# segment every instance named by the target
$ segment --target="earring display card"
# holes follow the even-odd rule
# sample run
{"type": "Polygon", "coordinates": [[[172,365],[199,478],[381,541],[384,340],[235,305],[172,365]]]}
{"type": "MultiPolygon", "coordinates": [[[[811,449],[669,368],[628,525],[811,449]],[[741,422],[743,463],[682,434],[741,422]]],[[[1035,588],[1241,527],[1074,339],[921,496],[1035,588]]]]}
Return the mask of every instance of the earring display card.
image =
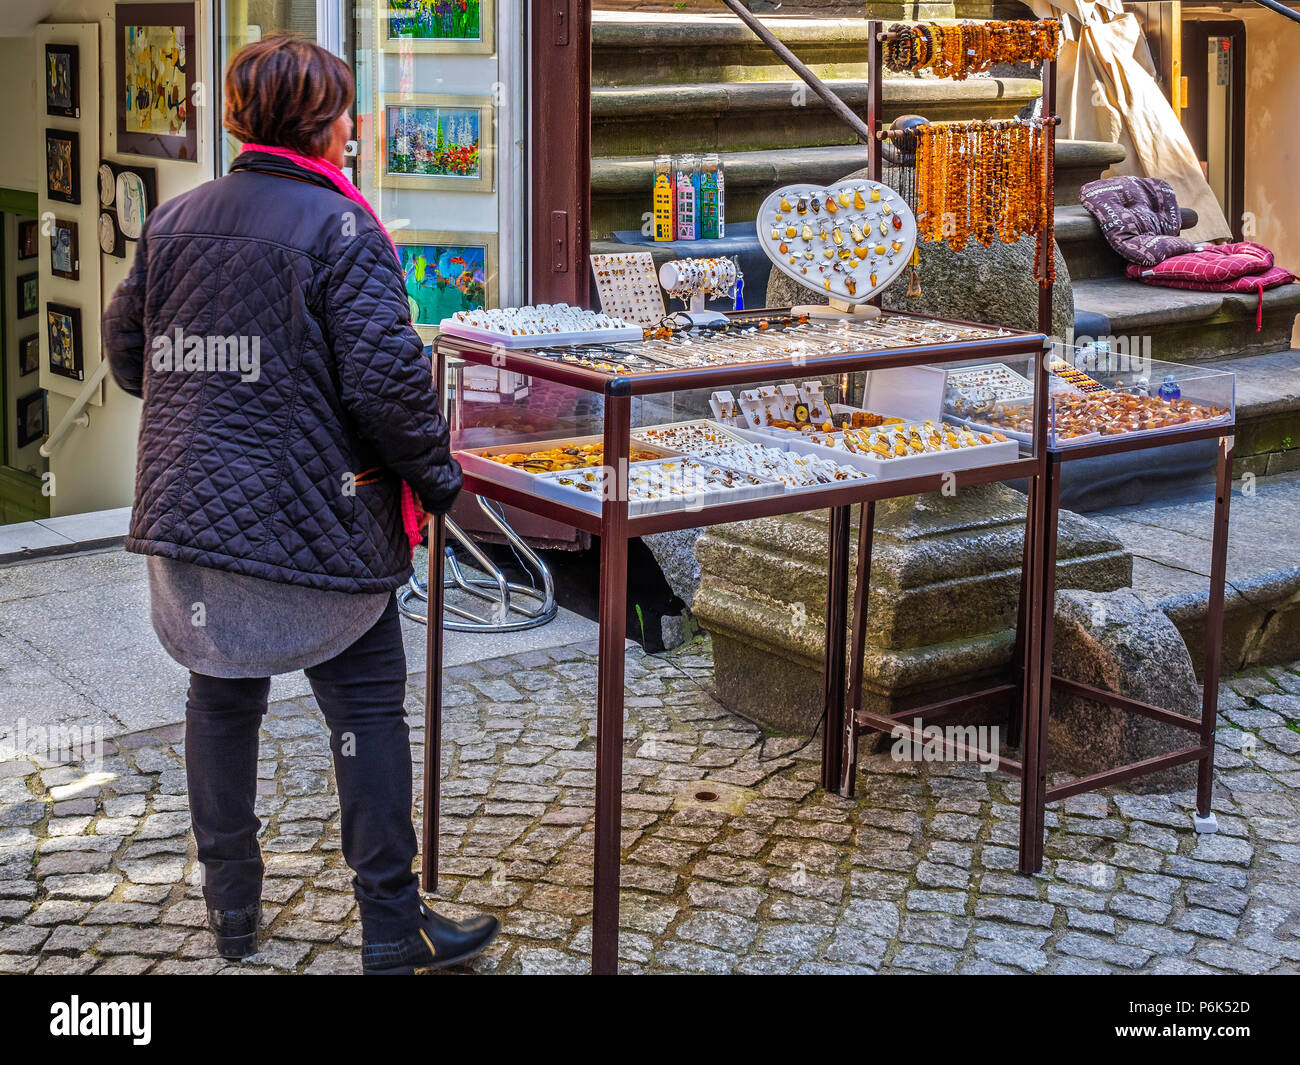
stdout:
{"type": "Polygon", "coordinates": [[[641,326],[657,326],[665,315],[666,310],[652,254],[648,252],[630,252],[589,256],[603,312],[641,326]]]}

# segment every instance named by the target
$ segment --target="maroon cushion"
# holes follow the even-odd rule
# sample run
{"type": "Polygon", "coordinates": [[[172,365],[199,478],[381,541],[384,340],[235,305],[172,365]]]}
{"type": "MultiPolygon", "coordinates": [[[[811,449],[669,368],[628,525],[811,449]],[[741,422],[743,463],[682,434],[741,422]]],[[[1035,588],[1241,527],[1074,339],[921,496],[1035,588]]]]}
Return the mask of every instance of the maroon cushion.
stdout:
{"type": "MultiPolygon", "coordinates": [[[[1209,245],[1200,250],[1173,256],[1153,266],[1145,267],[1130,265],[1127,269],[1128,276],[1148,281],[1185,281],[1198,283],[1190,287],[1205,288],[1253,275],[1261,275],[1275,266],[1273,256],[1268,248],[1251,242],[1243,242],[1218,245],[1209,245]]],[[[1254,281],[1245,287],[1249,290],[1258,287],[1254,281]]]]}

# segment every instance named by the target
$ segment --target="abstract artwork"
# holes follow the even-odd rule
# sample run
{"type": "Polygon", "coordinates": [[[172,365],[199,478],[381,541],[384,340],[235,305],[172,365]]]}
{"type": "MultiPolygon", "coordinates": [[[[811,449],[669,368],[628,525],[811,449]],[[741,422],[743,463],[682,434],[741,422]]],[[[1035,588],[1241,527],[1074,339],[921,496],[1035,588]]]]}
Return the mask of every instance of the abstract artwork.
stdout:
{"type": "Polygon", "coordinates": [[[46,110],[47,115],[71,118],[79,118],[79,51],[76,45],[46,44],[45,49],[45,76],[46,110]]]}
{"type": "Polygon", "coordinates": [[[162,158],[197,161],[197,127],[190,94],[197,79],[196,65],[198,52],[193,3],[167,4],[118,4],[115,13],[117,70],[117,150],[162,158]]]}
{"type": "Polygon", "coordinates": [[[81,330],[81,313],[78,308],[49,302],[46,306],[49,368],[52,373],[79,381],[84,379],[81,330]]]}
{"type": "Polygon", "coordinates": [[[45,435],[47,428],[46,405],[46,393],[41,389],[22,397],[17,402],[17,447],[22,448],[33,443],[45,435]]]}
{"type": "Polygon", "coordinates": [[[51,199],[73,204],[80,204],[80,167],[79,136],[76,132],[51,129],[46,129],[47,196],[51,199]]]}
{"type": "Polygon", "coordinates": [[[76,222],[68,221],[55,218],[52,222],[50,233],[50,272],[54,276],[73,281],[79,280],[78,226],[76,222]]]}

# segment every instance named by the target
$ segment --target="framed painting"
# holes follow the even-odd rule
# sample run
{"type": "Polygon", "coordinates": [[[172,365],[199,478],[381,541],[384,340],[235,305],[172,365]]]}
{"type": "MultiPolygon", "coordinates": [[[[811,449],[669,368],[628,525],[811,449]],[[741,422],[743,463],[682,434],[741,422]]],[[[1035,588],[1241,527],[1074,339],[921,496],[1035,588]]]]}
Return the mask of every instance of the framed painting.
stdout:
{"type": "Polygon", "coordinates": [[[379,23],[377,37],[382,50],[456,54],[491,55],[494,51],[495,15],[495,0],[375,0],[379,23]]]}
{"type": "Polygon", "coordinates": [[[38,306],[38,293],[39,285],[37,272],[17,276],[17,304],[16,317],[21,318],[28,317],[36,313],[38,306]]]}
{"type": "Polygon", "coordinates": [[[414,325],[421,338],[430,343],[437,334],[441,321],[458,311],[497,306],[497,285],[498,242],[496,234],[438,231],[398,230],[392,234],[397,247],[414,325]]]}
{"type": "Polygon", "coordinates": [[[78,226],[76,222],[56,218],[51,222],[50,239],[50,271],[53,276],[73,281],[79,280],[79,263],[78,226]]]}
{"type": "Polygon", "coordinates": [[[158,4],[117,4],[115,10],[115,66],[117,148],[119,152],[193,162],[197,162],[197,121],[191,97],[198,82],[198,46],[194,3],[162,3],[158,4]]]}
{"type": "Polygon", "coordinates": [[[75,132],[48,128],[45,135],[46,144],[47,198],[76,205],[81,202],[80,187],[81,183],[80,166],[79,135],[75,132]]]}
{"type": "Polygon", "coordinates": [[[25,376],[37,371],[39,364],[39,335],[35,333],[21,339],[19,343],[19,376],[25,376]]]}
{"type": "Polygon", "coordinates": [[[45,94],[47,115],[70,118],[80,118],[79,91],[79,50],[76,45],[56,44],[45,44],[45,94]]]}
{"type": "Polygon", "coordinates": [[[79,381],[84,379],[84,372],[82,352],[81,313],[78,308],[60,304],[46,303],[47,318],[48,360],[51,373],[79,381]]]}
{"type": "Polygon", "coordinates": [[[46,391],[38,390],[17,399],[17,448],[23,448],[42,438],[47,431],[46,391]]]}
{"type": "Polygon", "coordinates": [[[376,184],[387,187],[492,192],[495,178],[494,110],[492,96],[428,94],[406,94],[379,98],[376,104],[378,145],[376,152],[376,184]]]}
{"type": "Polygon", "coordinates": [[[17,222],[17,257],[19,261],[35,258],[38,254],[37,238],[38,234],[38,222],[34,219],[17,222]]]}

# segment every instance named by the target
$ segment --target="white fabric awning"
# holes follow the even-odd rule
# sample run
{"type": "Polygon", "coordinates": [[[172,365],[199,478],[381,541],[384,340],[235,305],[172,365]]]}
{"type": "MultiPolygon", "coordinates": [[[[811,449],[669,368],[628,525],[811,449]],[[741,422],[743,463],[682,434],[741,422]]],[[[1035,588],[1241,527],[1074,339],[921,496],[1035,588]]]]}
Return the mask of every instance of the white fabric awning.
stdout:
{"type": "Polygon", "coordinates": [[[1111,168],[1110,173],[1163,178],[1173,187],[1180,206],[1196,210],[1199,224],[1185,235],[1196,242],[1231,237],[1231,230],[1178,118],[1156,81],[1154,64],[1136,17],[1123,11],[1122,0],[1025,0],[1039,18],[1060,18],[1064,32],[1058,68],[1058,113],[1063,117],[1058,135],[1068,139],[1106,141],[1120,144],[1128,152],[1125,160],[1111,168]]]}

